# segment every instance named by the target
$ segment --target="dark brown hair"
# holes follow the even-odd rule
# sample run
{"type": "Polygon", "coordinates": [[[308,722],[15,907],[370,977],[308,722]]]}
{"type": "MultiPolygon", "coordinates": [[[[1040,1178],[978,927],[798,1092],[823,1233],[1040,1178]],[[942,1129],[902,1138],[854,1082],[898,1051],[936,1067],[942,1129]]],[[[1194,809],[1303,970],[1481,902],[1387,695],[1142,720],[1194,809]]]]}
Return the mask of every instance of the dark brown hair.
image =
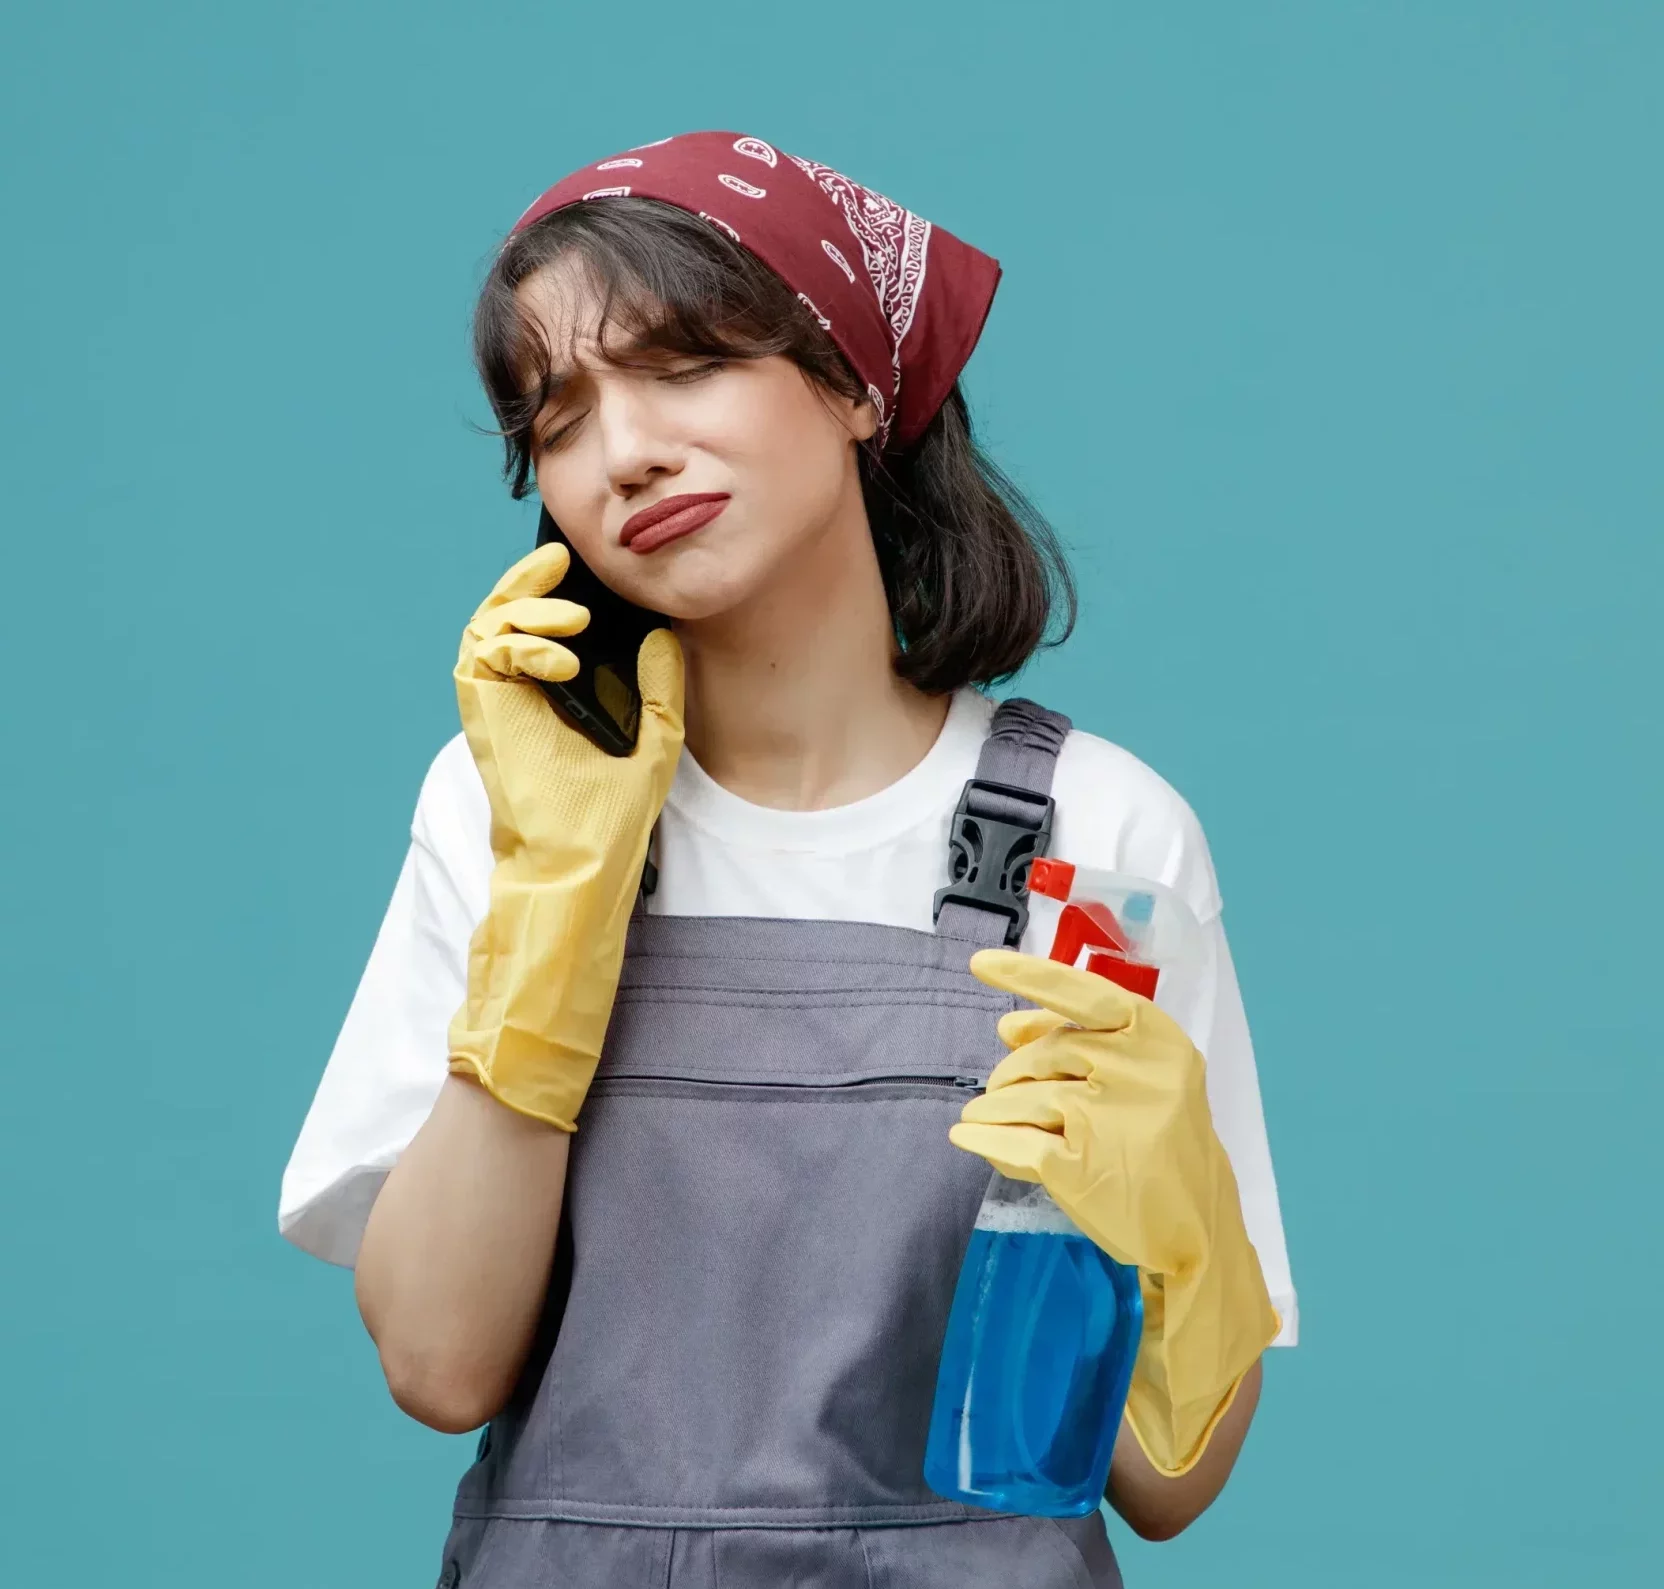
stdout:
{"type": "MultiPolygon", "coordinates": [[[[830,391],[847,398],[863,397],[865,386],[792,289],[752,254],[707,223],[674,206],[643,198],[619,198],[557,210],[509,240],[493,264],[476,306],[474,356],[505,445],[505,477],[517,499],[533,491],[533,426],[547,399],[552,353],[516,298],[516,289],[537,271],[570,254],[580,259],[602,296],[602,326],[622,330],[639,344],[699,357],[788,357],[830,391]]],[[[1011,677],[1044,645],[1061,643],[1073,628],[1077,598],[1066,560],[1053,529],[1006,475],[975,445],[963,394],[957,383],[922,436],[905,451],[880,452],[876,440],[862,445],[859,463],[865,505],[900,648],[896,671],[919,689],[934,694],[1011,677]],[[1060,633],[1048,639],[1048,626],[1061,607],[1060,633]]]]}

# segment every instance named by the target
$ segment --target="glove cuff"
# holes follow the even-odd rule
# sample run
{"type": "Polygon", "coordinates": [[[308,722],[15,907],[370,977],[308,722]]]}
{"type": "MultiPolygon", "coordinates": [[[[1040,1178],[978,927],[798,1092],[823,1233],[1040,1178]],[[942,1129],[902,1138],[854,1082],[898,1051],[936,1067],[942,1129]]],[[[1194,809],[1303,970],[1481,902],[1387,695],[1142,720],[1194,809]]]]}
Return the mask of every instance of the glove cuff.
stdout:
{"type": "Polygon", "coordinates": [[[493,877],[490,903],[471,944],[467,998],[450,1025],[450,1070],[473,1078],[498,1101],[524,1115],[571,1133],[599,1062],[616,993],[632,901],[566,882],[518,883],[501,864],[493,877]]]}
{"type": "MultiPolygon", "coordinates": [[[[516,1112],[568,1133],[575,1132],[577,1114],[593,1077],[594,1063],[583,1064],[576,1056],[558,1053],[545,1044],[535,1056],[521,1054],[506,1062],[501,1041],[489,1042],[489,1055],[472,1052],[466,1048],[454,1049],[449,1061],[449,1072],[475,1081],[498,1102],[516,1112]]],[[[502,1034],[485,1034],[500,1039],[502,1034]]]]}
{"type": "Polygon", "coordinates": [[[1280,1319],[1270,1300],[1257,1257],[1238,1216],[1215,1246],[1206,1265],[1184,1277],[1140,1274],[1145,1316],[1144,1331],[1129,1393],[1127,1418],[1147,1457],[1160,1472],[1176,1478],[1199,1462],[1216,1428],[1232,1404],[1243,1378],[1280,1331],[1280,1319]]]}

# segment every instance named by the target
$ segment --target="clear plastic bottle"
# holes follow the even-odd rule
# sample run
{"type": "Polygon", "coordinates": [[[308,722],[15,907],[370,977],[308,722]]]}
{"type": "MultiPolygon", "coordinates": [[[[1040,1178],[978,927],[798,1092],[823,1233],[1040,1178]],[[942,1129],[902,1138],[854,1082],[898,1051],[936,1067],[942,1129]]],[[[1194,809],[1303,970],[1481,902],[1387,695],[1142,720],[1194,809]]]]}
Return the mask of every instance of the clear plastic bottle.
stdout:
{"type": "MultiPolygon", "coordinates": [[[[1143,1308],[1136,1268],[1116,1262],[1080,1231],[1043,1188],[994,1173],[981,1205],[959,1277],[944,1342],[924,1466],[924,1479],[937,1494],[972,1505],[1028,1515],[1067,1517],[1087,1514],[1102,1501],[1141,1335],[1143,1308]]],[[[1047,859],[1033,862],[1028,885],[1032,898],[1054,902],[1051,956],[1108,977],[1149,998],[1193,964],[1199,929],[1184,903],[1160,884],[1047,859]]]]}

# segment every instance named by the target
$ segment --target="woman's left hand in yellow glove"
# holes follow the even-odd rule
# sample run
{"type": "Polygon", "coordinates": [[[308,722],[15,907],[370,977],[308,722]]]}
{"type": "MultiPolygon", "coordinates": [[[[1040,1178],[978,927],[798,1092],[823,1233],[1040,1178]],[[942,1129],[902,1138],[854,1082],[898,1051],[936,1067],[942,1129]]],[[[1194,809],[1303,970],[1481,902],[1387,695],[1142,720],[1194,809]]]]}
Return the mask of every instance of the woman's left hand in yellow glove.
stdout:
{"type": "Polygon", "coordinates": [[[1195,1463],[1242,1378],[1277,1332],[1278,1323],[1244,1224],[1234,1174],[1214,1128],[1206,1095],[1204,1059],[1175,1021],[1150,1001],[1090,972],[1006,949],[974,954],[969,967],[979,980],[1043,1007],[1005,1015],[998,1032],[1011,1051],[990,1075],[985,1092],[968,1103],[949,1136],[957,1146],[980,1155],[1009,1177],[1041,1184],[1084,1233],[1112,1257],[1142,1271],[1146,1326],[1128,1404],[1128,1419],[1152,1463],[1163,1472],[1181,1473],[1195,1463]]]}

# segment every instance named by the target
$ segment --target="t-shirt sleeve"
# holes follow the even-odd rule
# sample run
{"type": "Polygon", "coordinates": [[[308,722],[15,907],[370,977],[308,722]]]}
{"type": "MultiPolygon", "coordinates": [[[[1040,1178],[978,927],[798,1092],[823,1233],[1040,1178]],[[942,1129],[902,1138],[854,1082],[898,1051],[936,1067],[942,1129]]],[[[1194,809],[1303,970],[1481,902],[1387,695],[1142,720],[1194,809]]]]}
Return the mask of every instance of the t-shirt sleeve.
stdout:
{"type": "Polygon", "coordinates": [[[385,1176],[430,1113],[448,1070],[448,1024],[464,998],[469,940],[485,909],[490,869],[489,810],[465,742],[458,737],[440,752],[424,782],[412,827],[411,841],[370,956],[283,1176],[279,1207],[279,1232],[299,1247],[331,1263],[354,1264],[368,1214],[385,1176]]]}
{"type": "Polygon", "coordinates": [[[1202,925],[1202,947],[1194,980],[1187,978],[1175,1012],[1207,1061],[1207,1088],[1216,1130],[1233,1166],[1245,1222],[1281,1325],[1275,1345],[1294,1345],[1298,1334],[1298,1303],[1291,1275],[1250,1030],[1224,926],[1221,897],[1211,853],[1201,824],[1181,795],[1127,750],[1079,730],[1071,734],[1058,764],[1054,789],[1057,805],[1053,853],[1081,864],[1158,880],[1182,897],[1202,925]]]}
{"type": "Polygon", "coordinates": [[[1235,1174],[1246,1228],[1258,1256],[1267,1287],[1282,1324],[1274,1345],[1293,1346],[1298,1339],[1298,1302],[1291,1275],[1252,1042],[1222,917],[1217,915],[1204,928],[1204,968],[1193,1037],[1207,1061],[1206,1084],[1215,1127],[1235,1174]]]}

